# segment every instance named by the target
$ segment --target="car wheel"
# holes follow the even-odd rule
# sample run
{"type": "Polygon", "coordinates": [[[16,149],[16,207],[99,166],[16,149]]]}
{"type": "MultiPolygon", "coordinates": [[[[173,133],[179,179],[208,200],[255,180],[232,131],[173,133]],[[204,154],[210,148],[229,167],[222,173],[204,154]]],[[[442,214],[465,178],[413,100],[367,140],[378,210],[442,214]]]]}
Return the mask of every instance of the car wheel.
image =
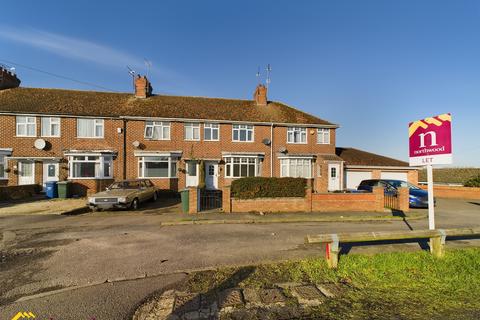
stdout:
{"type": "Polygon", "coordinates": [[[130,206],[131,209],[133,210],[137,210],[139,206],[139,201],[136,197],[132,202],[130,206]]]}
{"type": "Polygon", "coordinates": [[[90,208],[92,212],[98,212],[99,210],[99,208],[97,207],[92,207],[90,208]]]}
{"type": "Polygon", "coordinates": [[[157,201],[158,197],[157,192],[154,192],[153,196],[152,197],[152,201],[155,201],[153,202],[157,201]]]}

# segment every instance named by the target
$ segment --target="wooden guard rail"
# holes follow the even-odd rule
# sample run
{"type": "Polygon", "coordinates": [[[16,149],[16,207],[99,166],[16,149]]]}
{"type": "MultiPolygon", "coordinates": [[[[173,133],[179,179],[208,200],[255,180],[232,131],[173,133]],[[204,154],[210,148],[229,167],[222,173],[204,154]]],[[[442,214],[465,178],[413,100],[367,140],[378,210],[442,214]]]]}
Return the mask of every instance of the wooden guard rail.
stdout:
{"type": "Polygon", "coordinates": [[[312,235],[307,235],[305,239],[305,244],[315,244],[326,243],[326,257],[327,263],[330,268],[337,268],[340,249],[340,243],[346,243],[369,242],[395,240],[399,240],[430,239],[430,249],[433,255],[439,258],[443,257],[445,250],[445,242],[447,237],[464,236],[480,236],[480,228],[463,228],[459,229],[447,229],[425,230],[403,231],[379,232],[369,232],[347,233],[312,235]]]}

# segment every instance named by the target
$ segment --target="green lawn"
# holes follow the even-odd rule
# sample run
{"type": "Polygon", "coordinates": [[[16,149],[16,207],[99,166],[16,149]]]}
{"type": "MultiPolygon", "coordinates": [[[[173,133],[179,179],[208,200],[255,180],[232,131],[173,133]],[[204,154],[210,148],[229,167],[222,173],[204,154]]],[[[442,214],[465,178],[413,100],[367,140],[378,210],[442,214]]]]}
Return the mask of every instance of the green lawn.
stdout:
{"type": "Polygon", "coordinates": [[[378,254],[373,256],[361,255],[344,255],[340,257],[339,269],[333,270],[327,268],[323,258],[319,258],[240,268],[228,268],[191,274],[188,284],[190,290],[197,292],[205,292],[213,288],[223,289],[236,286],[245,287],[271,287],[278,283],[290,282],[331,283],[341,284],[345,289],[339,298],[330,300],[313,310],[316,319],[480,319],[480,248],[447,251],[444,259],[436,259],[428,252],[378,254]]]}

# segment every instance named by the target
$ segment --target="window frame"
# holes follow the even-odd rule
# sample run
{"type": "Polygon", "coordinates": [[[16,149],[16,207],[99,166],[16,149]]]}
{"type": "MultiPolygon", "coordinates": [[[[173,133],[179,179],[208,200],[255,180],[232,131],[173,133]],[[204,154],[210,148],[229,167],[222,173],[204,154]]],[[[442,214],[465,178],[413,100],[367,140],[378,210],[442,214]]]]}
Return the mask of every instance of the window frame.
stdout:
{"type": "Polygon", "coordinates": [[[251,143],[255,141],[255,129],[254,125],[246,124],[233,124],[232,127],[232,142],[251,143]],[[244,141],[240,139],[242,130],[246,131],[245,135],[246,139],[244,141]],[[248,132],[251,131],[251,140],[248,140],[248,132]],[[238,139],[235,139],[235,131],[238,131],[238,139]]]}
{"type": "Polygon", "coordinates": [[[68,179],[80,180],[93,179],[113,179],[113,154],[97,154],[83,153],[81,154],[72,154],[68,156],[68,162],[69,170],[68,179]],[[95,173],[93,177],[76,177],[73,175],[75,171],[74,168],[76,163],[95,163],[95,173]],[[109,165],[109,175],[105,177],[105,165],[107,162],[109,165]],[[79,159],[75,159],[75,157],[84,157],[84,160],[79,159]],[[98,158],[93,160],[88,159],[89,157],[93,157],[98,158]]]}
{"type": "Polygon", "coordinates": [[[41,117],[41,121],[40,119],[41,125],[41,137],[61,137],[61,118],[59,117],[41,117]],[[57,124],[58,126],[58,135],[52,135],[52,125],[54,125],[57,124]],[[44,120],[47,120],[48,118],[48,124],[47,129],[48,127],[48,132],[46,135],[44,132],[44,120]],[[55,123],[52,123],[52,120],[55,119],[59,122],[55,123]]]}
{"type": "Polygon", "coordinates": [[[200,123],[194,122],[187,122],[185,123],[184,124],[184,140],[187,141],[200,141],[201,139],[201,127],[200,123]],[[191,129],[191,138],[187,138],[187,129],[191,129]],[[195,129],[199,130],[198,131],[198,138],[195,138],[194,132],[195,134],[195,129]]]}
{"type": "Polygon", "coordinates": [[[98,118],[77,118],[77,138],[84,139],[103,139],[105,135],[105,123],[104,119],[98,118]],[[80,124],[79,126],[80,121],[93,121],[93,136],[81,136],[80,133],[80,124]],[[102,134],[103,135],[99,136],[96,135],[98,126],[101,126],[102,130],[102,134]]]}
{"type": "Polygon", "coordinates": [[[303,127],[287,127],[287,143],[290,144],[307,144],[308,142],[307,128],[303,127]],[[298,142],[295,141],[295,133],[296,133],[299,132],[300,141],[298,142]],[[301,141],[303,137],[305,141],[301,141]],[[292,142],[290,138],[291,137],[293,138],[292,142]]]}
{"type": "Polygon", "coordinates": [[[6,171],[5,173],[5,169],[7,168],[7,154],[0,153],[0,180],[8,180],[8,175],[6,171]]]}
{"type": "Polygon", "coordinates": [[[331,130],[328,128],[317,128],[317,144],[330,144],[331,138],[331,130]],[[320,140],[320,135],[323,138],[321,139],[320,140]],[[325,138],[326,136],[326,140],[325,138]]]}
{"type": "Polygon", "coordinates": [[[138,178],[145,179],[178,179],[177,171],[178,165],[177,163],[178,157],[170,156],[157,156],[151,155],[153,156],[142,156],[138,157],[137,170],[137,174],[138,178]],[[145,176],[145,170],[146,168],[145,163],[149,163],[152,162],[168,162],[168,176],[164,177],[159,177],[145,176]],[[146,161],[145,162],[145,158],[165,158],[168,160],[146,161]]]}
{"type": "Polygon", "coordinates": [[[249,168],[250,162],[248,161],[254,159],[254,173],[253,177],[256,177],[261,176],[262,162],[262,158],[257,156],[241,156],[243,155],[237,156],[230,155],[224,158],[225,166],[225,178],[229,178],[234,179],[246,177],[252,177],[249,173],[249,168]],[[246,165],[246,169],[247,175],[241,175],[242,169],[242,165],[246,165]],[[234,174],[235,170],[234,167],[237,163],[239,166],[239,170],[238,168],[239,175],[234,174]],[[235,162],[235,159],[238,159],[238,163],[235,162]],[[244,163],[243,160],[247,160],[244,163]]]}
{"type": "MultiPolygon", "coordinates": [[[[287,157],[283,158],[280,158],[280,177],[288,177],[299,178],[312,179],[313,177],[313,159],[311,158],[293,157],[287,157]],[[303,168],[305,165],[304,161],[308,161],[309,173],[310,174],[306,177],[302,176],[298,176],[296,173],[298,173],[298,167],[301,165],[302,167],[303,168]],[[292,166],[292,161],[294,161],[295,162],[295,174],[291,174],[290,170],[292,166]],[[286,174],[284,174],[284,169],[283,171],[284,166],[286,169],[286,174]],[[298,164],[301,159],[302,163],[303,164],[298,164]]],[[[302,170],[302,174],[303,173],[303,169],[302,170]]]]}
{"type": "Polygon", "coordinates": [[[204,135],[204,141],[220,141],[220,124],[218,123],[204,123],[203,133],[204,135]],[[205,137],[207,136],[206,134],[207,129],[211,130],[210,131],[210,137],[212,138],[208,139],[205,137]],[[213,132],[216,131],[217,131],[217,139],[213,139],[213,132]],[[217,127],[214,127],[215,126],[217,127]]]}
{"type": "Polygon", "coordinates": [[[153,121],[147,120],[149,121],[145,121],[144,136],[145,139],[150,140],[164,140],[166,141],[171,140],[171,122],[167,121],[153,121]],[[161,136],[162,137],[155,137],[155,128],[158,128],[156,127],[160,128],[161,136]],[[168,128],[168,138],[164,138],[164,128],[168,128]],[[151,129],[151,134],[147,135],[148,129],[151,129]]]}
{"type": "Polygon", "coordinates": [[[17,116],[16,117],[16,136],[19,137],[37,137],[37,121],[36,117],[32,116],[27,116],[19,115],[17,116]],[[32,124],[34,128],[33,132],[34,131],[33,135],[29,135],[28,132],[28,126],[32,124]],[[19,127],[24,125],[25,129],[25,134],[23,135],[19,134],[19,127]],[[21,118],[25,118],[25,122],[19,122],[20,117],[21,118]],[[29,119],[33,119],[33,123],[28,121],[29,119]]]}

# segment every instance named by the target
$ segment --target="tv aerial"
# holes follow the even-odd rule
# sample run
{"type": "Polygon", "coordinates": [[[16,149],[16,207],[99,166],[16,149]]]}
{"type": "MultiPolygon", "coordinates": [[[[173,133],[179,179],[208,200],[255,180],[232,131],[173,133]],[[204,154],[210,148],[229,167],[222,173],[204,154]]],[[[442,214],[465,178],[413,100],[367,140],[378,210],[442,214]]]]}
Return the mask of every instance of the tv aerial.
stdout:
{"type": "Polygon", "coordinates": [[[132,69],[127,65],[128,72],[132,77],[132,82],[134,93],[135,91],[135,81],[136,71],[132,69]]]}

